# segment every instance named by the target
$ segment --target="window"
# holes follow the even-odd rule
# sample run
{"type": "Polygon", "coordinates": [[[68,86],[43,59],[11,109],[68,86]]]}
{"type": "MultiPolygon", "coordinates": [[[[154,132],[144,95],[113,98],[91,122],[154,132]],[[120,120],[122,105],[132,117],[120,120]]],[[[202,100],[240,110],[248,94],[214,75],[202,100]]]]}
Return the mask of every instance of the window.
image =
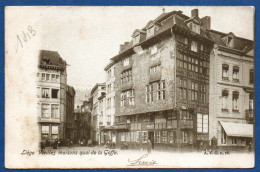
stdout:
{"type": "Polygon", "coordinates": [[[204,85],[200,85],[200,101],[204,103],[206,103],[206,86],[204,85]]]}
{"type": "Polygon", "coordinates": [[[60,80],[60,76],[58,75],[56,75],[56,82],[58,82],[59,84],[60,80]]]}
{"type": "Polygon", "coordinates": [[[238,82],[239,80],[239,67],[235,66],[233,68],[233,81],[238,82]]]}
{"type": "Polygon", "coordinates": [[[58,97],[59,89],[51,89],[52,93],[52,96],[50,97],[54,98],[58,98],[59,96],[58,97]]]}
{"type": "Polygon", "coordinates": [[[149,102],[153,102],[153,84],[149,84],[151,85],[147,85],[146,88],[146,102],[149,103],[149,102]]]}
{"type": "Polygon", "coordinates": [[[45,73],[42,73],[41,76],[41,81],[45,81],[46,80],[45,73]]]}
{"type": "Polygon", "coordinates": [[[254,83],[254,73],[253,69],[250,69],[250,77],[249,75],[250,78],[249,83],[252,84],[254,83]]]}
{"type": "Polygon", "coordinates": [[[142,131],[142,143],[147,143],[148,137],[148,132],[146,131],[142,131]]]}
{"type": "Polygon", "coordinates": [[[55,74],[51,74],[51,78],[52,82],[56,82],[56,75],[55,74]]]}
{"type": "Polygon", "coordinates": [[[126,132],[125,135],[126,133],[126,142],[130,142],[130,132],[126,132]]]}
{"type": "Polygon", "coordinates": [[[162,81],[162,92],[161,90],[162,94],[162,100],[164,100],[166,96],[166,91],[165,93],[166,86],[165,85],[165,81],[162,81]]]}
{"type": "Polygon", "coordinates": [[[42,138],[44,139],[48,139],[49,131],[49,126],[44,126],[43,124],[42,129],[42,138]]]}
{"type": "Polygon", "coordinates": [[[188,38],[185,38],[184,42],[187,46],[188,44],[188,38]]]}
{"type": "Polygon", "coordinates": [[[134,105],[134,90],[129,90],[128,92],[129,94],[129,98],[128,96],[129,100],[129,105],[134,105]]]}
{"type": "Polygon", "coordinates": [[[176,141],[176,131],[168,131],[168,143],[176,143],[177,139],[176,141]]]}
{"type": "Polygon", "coordinates": [[[200,47],[201,49],[199,50],[204,51],[204,47],[202,43],[200,47]]]}
{"type": "Polygon", "coordinates": [[[192,82],[191,83],[191,100],[196,101],[198,100],[198,83],[192,82]]]}
{"type": "Polygon", "coordinates": [[[125,107],[125,106],[128,101],[128,105],[134,105],[134,90],[126,90],[128,91],[123,91],[121,94],[121,98],[120,105],[121,107],[125,107]]]}
{"type": "Polygon", "coordinates": [[[182,131],[182,143],[187,143],[188,141],[188,132],[186,131],[182,131]]]}
{"type": "Polygon", "coordinates": [[[232,144],[238,144],[238,138],[236,137],[232,137],[232,144]]]}
{"type": "Polygon", "coordinates": [[[99,125],[103,125],[103,112],[102,110],[101,115],[99,115],[99,125]]]}
{"type": "Polygon", "coordinates": [[[40,98],[41,96],[41,88],[39,87],[37,87],[37,98],[40,98]]]}
{"type": "Polygon", "coordinates": [[[162,131],[162,139],[161,137],[162,141],[161,139],[162,143],[167,143],[167,131],[162,131]]]}
{"type": "Polygon", "coordinates": [[[41,80],[40,75],[40,73],[37,73],[37,80],[40,81],[41,80]]]}
{"type": "Polygon", "coordinates": [[[239,93],[236,91],[234,91],[232,97],[232,111],[234,112],[238,112],[239,110],[238,105],[239,93]]]}
{"type": "Polygon", "coordinates": [[[160,100],[161,98],[161,94],[160,89],[161,91],[161,85],[159,81],[157,84],[157,100],[160,100]]]}
{"type": "Polygon", "coordinates": [[[125,93],[121,93],[121,97],[120,95],[121,98],[120,103],[120,107],[124,107],[125,105],[125,93]]]}
{"type": "Polygon", "coordinates": [[[208,114],[204,114],[198,113],[197,116],[197,132],[200,133],[208,133],[208,114]]]}
{"type": "Polygon", "coordinates": [[[187,81],[184,79],[180,78],[180,99],[186,99],[187,85],[187,81]]]}
{"type": "Polygon", "coordinates": [[[41,108],[42,107],[41,109],[42,113],[41,117],[44,118],[50,118],[50,105],[48,104],[42,104],[41,108]]]}
{"type": "Polygon", "coordinates": [[[191,43],[191,51],[197,52],[198,48],[198,46],[197,42],[193,41],[191,43]]]}
{"type": "Polygon", "coordinates": [[[228,96],[228,91],[227,90],[223,90],[222,93],[222,110],[223,110],[227,111],[228,109],[228,100],[227,102],[228,96]]]}
{"type": "Polygon", "coordinates": [[[50,81],[50,74],[46,74],[46,81],[50,81]]]}
{"type": "Polygon", "coordinates": [[[39,116],[40,118],[41,114],[41,107],[40,103],[37,103],[37,116],[39,116]]]}
{"type": "Polygon", "coordinates": [[[230,76],[228,74],[229,70],[229,66],[227,64],[223,64],[222,67],[222,79],[224,80],[228,80],[228,76],[230,76]]]}
{"type": "Polygon", "coordinates": [[[127,70],[121,73],[121,84],[128,83],[132,81],[132,70],[130,69],[128,70],[127,70]]]}
{"type": "Polygon", "coordinates": [[[150,75],[157,74],[160,70],[160,65],[155,65],[157,66],[150,67],[150,72],[149,73],[150,75]]]}
{"type": "Polygon", "coordinates": [[[223,128],[222,126],[221,130],[222,128],[221,133],[221,144],[226,144],[226,141],[227,137],[226,133],[223,128]]]}
{"type": "Polygon", "coordinates": [[[208,115],[207,114],[203,114],[203,133],[208,133],[208,115]]]}
{"type": "Polygon", "coordinates": [[[124,59],[123,62],[123,66],[125,66],[129,65],[129,57],[128,57],[124,59]]]}
{"type": "Polygon", "coordinates": [[[249,109],[252,110],[254,109],[254,98],[252,97],[254,97],[253,93],[250,93],[249,96],[249,109]]]}
{"type": "Polygon", "coordinates": [[[52,104],[51,107],[51,118],[56,119],[60,118],[59,117],[59,105],[56,105],[52,104]]]}
{"type": "Polygon", "coordinates": [[[58,137],[58,126],[52,126],[52,139],[57,139],[58,137]]]}
{"type": "Polygon", "coordinates": [[[185,120],[190,119],[191,121],[192,117],[192,113],[191,112],[186,110],[182,110],[181,112],[180,110],[180,119],[185,120]]]}

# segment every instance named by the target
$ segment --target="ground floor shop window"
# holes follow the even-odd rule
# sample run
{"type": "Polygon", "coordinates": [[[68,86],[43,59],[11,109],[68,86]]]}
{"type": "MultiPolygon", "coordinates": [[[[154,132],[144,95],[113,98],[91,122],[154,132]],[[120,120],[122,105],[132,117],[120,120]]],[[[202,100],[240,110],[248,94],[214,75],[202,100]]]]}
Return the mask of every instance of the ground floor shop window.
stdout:
{"type": "Polygon", "coordinates": [[[140,142],[141,140],[141,131],[133,131],[132,133],[131,131],[130,138],[131,136],[130,140],[131,138],[131,142],[140,142]]]}
{"type": "Polygon", "coordinates": [[[130,132],[126,132],[126,142],[130,142],[130,132]]]}
{"type": "Polygon", "coordinates": [[[125,133],[123,133],[125,132],[121,133],[121,140],[122,142],[125,141],[125,133]]]}
{"type": "Polygon", "coordinates": [[[52,139],[54,139],[58,138],[58,126],[52,126],[52,139]]]}
{"type": "Polygon", "coordinates": [[[238,144],[238,139],[239,138],[235,137],[230,138],[232,139],[232,144],[236,144],[234,145],[238,144]]]}
{"type": "Polygon", "coordinates": [[[148,137],[148,132],[146,131],[142,131],[142,143],[147,143],[148,137]]]}
{"type": "Polygon", "coordinates": [[[162,131],[162,135],[161,140],[162,143],[167,143],[167,131],[162,131]]]}
{"type": "Polygon", "coordinates": [[[176,131],[168,131],[168,143],[176,143],[176,131]]]}
{"type": "Polygon", "coordinates": [[[42,126],[42,139],[48,139],[49,131],[49,126],[42,126]]]}
{"type": "Polygon", "coordinates": [[[188,143],[188,132],[186,131],[182,131],[182,143],[188,143]]]}

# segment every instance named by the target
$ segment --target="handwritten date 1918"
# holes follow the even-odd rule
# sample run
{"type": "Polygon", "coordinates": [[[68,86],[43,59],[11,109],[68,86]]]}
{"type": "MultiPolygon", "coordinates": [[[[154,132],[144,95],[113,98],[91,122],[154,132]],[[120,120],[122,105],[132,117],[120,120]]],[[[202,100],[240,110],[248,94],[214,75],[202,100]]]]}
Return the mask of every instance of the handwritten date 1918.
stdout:
{"type": "Polygon", "coordinates": [[[17,37],[16,52],[17,53],[19,49],[24,47],[24,44],[28,42],[32,37],[36,35],[36,30],[33,29],[32,26],[28,26],[27,29],[27,31],[22,31],[22,34],[20,35],[15,36],[17,37]]]}

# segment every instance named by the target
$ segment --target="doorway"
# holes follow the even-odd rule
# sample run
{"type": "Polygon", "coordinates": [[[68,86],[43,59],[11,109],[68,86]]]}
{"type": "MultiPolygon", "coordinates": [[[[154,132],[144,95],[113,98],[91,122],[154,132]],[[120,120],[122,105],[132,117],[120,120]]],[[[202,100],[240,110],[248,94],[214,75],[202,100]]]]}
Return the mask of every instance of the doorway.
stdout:
{"type": "Polygon", "coordinates": [[[154,149],[154,132],[153,131],[149,131],[148,134],[148,138],[150,141],[152,145],[152,149],[154,149]]]}

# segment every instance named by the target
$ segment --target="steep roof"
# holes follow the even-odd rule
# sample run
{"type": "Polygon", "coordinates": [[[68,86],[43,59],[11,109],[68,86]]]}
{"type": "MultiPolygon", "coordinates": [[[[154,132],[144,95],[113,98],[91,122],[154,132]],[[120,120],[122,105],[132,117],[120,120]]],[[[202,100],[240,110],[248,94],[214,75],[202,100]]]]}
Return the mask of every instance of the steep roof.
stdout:
{"type": "Polygon", "coordinates": [[[57,51],[40,50],[39,59],[39,67],[43,68],[56,69],[62,70],[66,69],[66,61],[65,61],[62,59],[57,51]]]}
{"type": "Polygon", "coordinates": [[[233,45],[232,49],[240,51],[245,52],[245,53],[253,49],[254,47],[254,42],[251,40],[250,40],[240,37],[235,36],[233,33],[225,33],[214,30],[207,30],[207,36],[214,42],[219,45],[224,47],[229,48],[224,41],[223,38],[226,36],[232,35],[233,41],[233,45]]]}
{"type": "MultiPolygon", "coordinates": [[[[189,17],[183,14],[182,15],[182,11],[170,11],[172,12],[164,13],[163,13],[154,20],[154,21],[159,23],[165,20],[159,27],[157,31],[156,29],[154,35],[148,38],[145,37],[147,36],[140,37],[140,40],[138,44],[134,45],[133,46],[133,41],[131,41],[123,47],[122,46],[121,50],[118,55],[115,56],[110,59],[116,62],[121,56],[133,51],[134,46],[137,46],[143,44],[143,43],[155,38],[156,37],[165,32],[168,30],[169,30],[175,26],[179,28],[184,29],[189,32],[192,32],[189,28],[185,22],[189,17]]],[[[201,28],[200,36],[199,34],[196,35],[201,37],[209,41],[211,41],[207,36],[204,29],[203,31],[201,28]]],[[[150,19],[150,21],[148,23],[152,21],[150,19]]],[[[145,32],[144,35],[146,34],[145,32]]]]}

